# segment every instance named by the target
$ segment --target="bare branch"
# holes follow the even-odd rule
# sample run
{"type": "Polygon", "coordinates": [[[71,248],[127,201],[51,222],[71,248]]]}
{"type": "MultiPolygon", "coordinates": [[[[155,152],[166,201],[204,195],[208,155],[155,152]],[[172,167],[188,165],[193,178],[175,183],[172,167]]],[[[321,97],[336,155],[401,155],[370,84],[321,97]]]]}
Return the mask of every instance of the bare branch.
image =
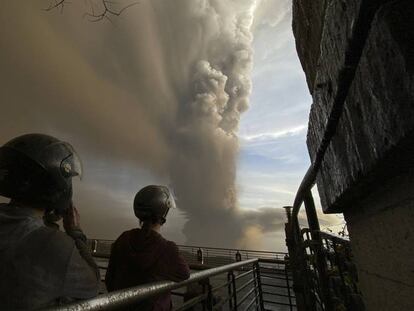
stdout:
{"type": "Polygon", "coordinates": [[[101,20],[105,18],[106,19],[110,21],[112,24],[112,20],[109,17],[110,15],[115,16],[119,16],[127,9],[135,5],[139,4],[139,2],[135,2],[128,5],[124,7],[118,11],[111,9],[108,5],[116,3],[112,1],[102,0],[103,11],[102,12],[98,14],[94,12],[93,5],[92,6],[92,13],[85,13],[83,17],[87,17],[91,22],[96,22],[101,20]]]}
{"type": "Polygon", "coordinates": [[[67,1],[65,0],[58,0],[60,1],[54,0],[54,5],[52,2],[48,7],[43,10],[47,11],[51,11],[51,10],[60,8],[62,12],[65,2],[67,1]]]}
{"type": "MultiPolygon", "coordinates": [[[[90,12],[85,13],[83,17],[87,17],[89,21],[93,22],[97,22],[105,19],[112,23],[113,23],[109,16],[114,16],[118,17],[127,9],[140,3],[138,1],[130,4],[117,11],[112,8],[111,6],[116,4],[116,1],[106,0],[101,1],[102,6],[102,10],[100,13],[96,13],[96,9],[94,3],[90,0],[89,1],[85,0],[85,4],[88,2],[90,5],[90,12]]],[[[43,10],[50,11],[55,9],[59,9],[62,14],[65,4],[71,3],[66,0],[53,0],[48,7],[43,10]]]]}

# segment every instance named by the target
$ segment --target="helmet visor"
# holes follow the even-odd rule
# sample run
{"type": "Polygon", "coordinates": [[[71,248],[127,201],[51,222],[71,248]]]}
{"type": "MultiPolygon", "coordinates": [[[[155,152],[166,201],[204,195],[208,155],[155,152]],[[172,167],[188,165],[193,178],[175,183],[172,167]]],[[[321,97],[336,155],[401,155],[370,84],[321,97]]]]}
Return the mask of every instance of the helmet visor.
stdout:
{"type": "Polygon", "coordinates": [[[174,188],[168,187],[167,186],[169,194],[170,195],[168,195],[170,203],[170,208],[174,208],[178,207],[176,205],[177,198],[173,189],[174,188]]]}
{"type": "Polygon", "coordinates": [[[60,168],[62,175],[66,177],[73,177],[77,176],[81,179],[82,179],[83,173],[83,169],[82,162],[80,158],[74,149],[69,145],[68,146],[71,151],[71,154],[70,154],[61,161],[60,168]]]}
{"type": "Polygon", "coordinates": [[[169,208],[171,209],[175,209],[176,207],[176,200],[174,196],[172,194],[169,199],[169,208]]]}

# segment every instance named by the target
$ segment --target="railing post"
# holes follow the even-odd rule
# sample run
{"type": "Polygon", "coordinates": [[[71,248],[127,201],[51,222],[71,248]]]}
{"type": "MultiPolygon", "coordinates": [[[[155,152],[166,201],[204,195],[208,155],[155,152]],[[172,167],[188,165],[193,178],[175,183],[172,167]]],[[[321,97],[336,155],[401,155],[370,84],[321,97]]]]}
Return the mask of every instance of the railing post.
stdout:
{"type": "Polygon", "coordinates": [[[92,242],[92,253],[96,253],[97,251],[98,244],[98,240],[94,239],[92,242]]]}
{"type": "Polygon", "coordinates": [[[288,262],[286,259],[285,264],[285,274],[287,289],[288,293],[289,305],[290,311],[292,311],[293,310],[291,294],[290,290],[290,286],[288,270],[288,262]]]}
{"type": "Polygon", "coordinates": [[[234,274],[234,272],[233,271],[231,275],[232,289],[234,305],[234,309],[232,309],[237,311],[238,308],[237,303],[237,295],[236,284],[236,280],[234,274]]]}
{"type": "Polygon", "coordinates": [[[346,284],[344,277],[342,266],[342,262],[340,262],[340,259],[338,255],[337,248],[337,244],[334,239],[332,242],[333,244],[333,248],[335,256],[335,263],[338,268],[338,270],[341,280],[343,288],[344,286],[345,288],[346,284]]]}
{"type": "Polygon", "coordinates": [[[285,225],[286,242],[289,254],[289,263],[291,268],[293,281],[293,287],[296,299],[297,310],[300,311],[314,310],[315,307],[309,296],[309,291],[308,291],[305,277],[306,271],[306,262],[304,256],[304,251],[302,248],[302,238],[301,238],[299,225],[297,219],[295,222],[291,212],[292,208],[291,206],[285,206],[287,219],[287,223],[285,225]]]}
{"type": "Polygon", "coordinates": [[[241,254],[237,249],[236,255],[235,253],[235,258],[236,262],[240,262],[242,260],[241,255],[241,254]]]}
{"type": "Polygon", "coordinates": [[[212,287],[209,281],[209,279],[208,279],[204,282],[203,283],[203,293],[204,295],[207,291],[207,297],[205,301],[204,300],[202,304],[203,306],[203,310],[213,311],[213,302],[212,291],[212,287]]]}
{"type": "Polygon", "coordinates": [[[233,310],[233,305],[232,288],[232,276],[233,272],[231,270],[227,275],[228,287],[228,291],[229,305],[229,309],[230,311],[233,310]]]}
{"type": "Polygon", "coordinates": [[[197,251],[197,260],[200,264],[204,264],[204,259],[203,252],[200,247],[197,251]]]}
{"type": "Polygon", "coordinates": [[[311,191],[310,190],[305,193],[304,200],[305,208],[312,240],[316,242],[316,246],[314,251],[316,259],[316,267],[318,272],[320,285],[321,285],[322,295],[326,310],[332,310],[331,300],[330,298],[326,268],[326,262],[325,257],[323,253],[322,246],[322,240],[320,234],[320,228],[315,206],[311,191]]]}
{"type": "Polygon", "coordinates": [[[253,265],[253,276],[252,274],[253,280],[254,297],[255,305],[255,310],[259,310],[258,293],[259,289],[258,288],[257,276],[256,271],[256,265],[253,265]]]}
{"type": "MultiPolygon", "coordinates": [[[[263,292],[261,280],[260,267],[260,263],[259,261],[255,264],[254,268],[255,276],[256,279],[255,286],[257,285],[259,297],[259,304],[260,308],[258,308],[262,311],[266,309],[264,309],[263,292]]],[[[257,296],[256,292],[255,290],[256,298],[257,296]]],[[[257,299],[256,301],[256,307],[257,305],[257,299]]]]}

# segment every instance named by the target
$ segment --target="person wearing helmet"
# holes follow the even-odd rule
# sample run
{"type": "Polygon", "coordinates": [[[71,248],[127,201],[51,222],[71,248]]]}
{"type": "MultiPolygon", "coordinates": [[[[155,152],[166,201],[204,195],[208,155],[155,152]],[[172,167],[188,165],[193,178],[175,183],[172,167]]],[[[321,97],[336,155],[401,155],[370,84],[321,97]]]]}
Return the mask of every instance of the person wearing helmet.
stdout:
{"type": "Polygon", "coordinates": [[[0,147],[0,195],[10,199],[9,203],[0,205],[0,310],[20,310],[35,309],[62,304],[73,300],[90,298],[97,295],[100,281],[99,271],[88,249],[85,236],[79,226],[79,214],[72,204],[72,177],[81,176],[82,170],[80,159],[71,145],[48,135],[38,134],[26,134],[13,139],[0,147]],[[63,225],[66,232],[59,231],[56,221],[63,217],[63,225]]]}
{"type": "MultiPolygon", "coordinates": [[[[166,222],[167,215],[170,209],[175,207],[175,202],[171,193],[167,187],[161,186],[150,185],[141,189],[136,195],[134,201],[134,210],[135,216],[140,220],[141,228],[133,229],[122,233],[118,239],[113,244],[105,281],[108,291],[112,291],[131,287],[155,281],[168,280],[179,282],[189,278],[190,272],[188,265],[180,254],[178,248],[174,242],[166,240],[161,236],[160,231],[161,226],[166,222]]],[[[161,296],[141,302],[134,310],[170,310],[172,306],[170,294],[168,293],[161,296]]]]}

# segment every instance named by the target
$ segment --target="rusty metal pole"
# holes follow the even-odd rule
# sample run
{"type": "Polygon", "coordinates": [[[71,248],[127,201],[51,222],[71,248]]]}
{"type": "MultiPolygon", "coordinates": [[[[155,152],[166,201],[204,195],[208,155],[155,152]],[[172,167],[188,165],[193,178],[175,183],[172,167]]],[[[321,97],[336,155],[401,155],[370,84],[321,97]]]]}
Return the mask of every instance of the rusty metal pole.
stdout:
{"type": "Polygon", "coordinates": [[[307,216],[308,224],[311,234],[312,242],[316,242],[315,244],[311,243],[315,246],[314,250],[316,258],[316,268],[318,272],[322,295],[326,310],[332,310],[332,305],[329,292],[329,286],[328,279],[326,262],[325,257],[323,251],[322,240],[320,234],[320,227],[318,218],[313,197],[310,190],[305,193],[304,199],[304,203],[307,216]]]}
{"type": "Polygon", "coordinates": [[[289,266],[291,267],[293,283],[293,289],[295,293],[297,309],[299,311],[309,311],[314,309],[312,302],[310,301],[308,288],[304,277],[305,275],[306,263],[303,257],[302,241],[298,221],[293,221],[292,210],[292,206],[285,206],[287,219],[287,223],[285,223],[286,244],[289,252],[289,266]]]}
{"type": "Polygon", "coordinates": [[[307,218],[309,229],[311,230],[312,238],[314,235],[312,234],[317,233],[317,236],[319,236],[320,227],[314,202],[313,197],[311,191],[307,191],[304,197],[304,202],[307,218]]]}

